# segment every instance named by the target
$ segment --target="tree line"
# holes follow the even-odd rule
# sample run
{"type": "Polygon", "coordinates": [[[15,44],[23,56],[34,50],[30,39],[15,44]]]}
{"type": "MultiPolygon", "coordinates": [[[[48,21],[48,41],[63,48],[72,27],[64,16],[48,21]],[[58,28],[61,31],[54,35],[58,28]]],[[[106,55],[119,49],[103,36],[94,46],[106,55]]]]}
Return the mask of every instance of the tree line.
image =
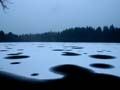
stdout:
{"type": "Polygon", "coordinates": [[[0,33],[0,42],[120,42],[120,28],[116,27],[115,28],[112,24],[111,26],[108,27],[108,26],[94,28],[90,26],[85,27],[81,27],[69,28],[64,30],[60,32],[51,32],[53,31],[43,33],[31,34],[24,34],[18,35],[11,32],[7,33],[5,33],[5,32],[1,30],[0,33]]]}

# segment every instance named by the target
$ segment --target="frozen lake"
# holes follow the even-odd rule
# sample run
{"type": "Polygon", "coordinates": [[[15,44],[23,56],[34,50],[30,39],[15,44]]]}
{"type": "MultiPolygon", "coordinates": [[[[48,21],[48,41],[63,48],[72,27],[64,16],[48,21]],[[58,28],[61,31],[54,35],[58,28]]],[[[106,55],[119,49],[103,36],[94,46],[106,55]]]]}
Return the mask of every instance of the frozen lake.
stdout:
{"type": "Polygon", "coordinates": [[[61,78],[64,76],[63,75],[55,73],[51,71],[51,68],[59,65],[63,65],[67,64],[81,66],[92,70],[96,72],[97,73],[102,73],[115,75],[120,77],[120,44],[118,43],[47,43],[35,42],[33,43],[0,43],[0,71],[3,71],[12,73],[18,75],[27,77],[32,78],[43,80],[56,79],[61,78]]]}

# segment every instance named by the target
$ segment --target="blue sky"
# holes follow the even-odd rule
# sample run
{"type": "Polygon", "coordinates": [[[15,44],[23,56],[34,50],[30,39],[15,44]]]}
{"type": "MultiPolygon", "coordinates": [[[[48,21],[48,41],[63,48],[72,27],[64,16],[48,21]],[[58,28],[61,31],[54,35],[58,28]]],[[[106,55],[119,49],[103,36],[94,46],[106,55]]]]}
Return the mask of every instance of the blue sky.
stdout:
{"type": "Polygon", "coordinates": [[[39,33],[49,31],[60,31],[66,28],[78,26],[92,26],[94,27],[108,25],[114,24],[116,26],[120,27],[120,0],[9,0],[14,4],[9,4],[9,9],[5,11],[5,12],[1,10],[0,13],[0,29],[5,30],[3,31],[7,32],[11,31],[18,34],[25,33],[39,33]]]}

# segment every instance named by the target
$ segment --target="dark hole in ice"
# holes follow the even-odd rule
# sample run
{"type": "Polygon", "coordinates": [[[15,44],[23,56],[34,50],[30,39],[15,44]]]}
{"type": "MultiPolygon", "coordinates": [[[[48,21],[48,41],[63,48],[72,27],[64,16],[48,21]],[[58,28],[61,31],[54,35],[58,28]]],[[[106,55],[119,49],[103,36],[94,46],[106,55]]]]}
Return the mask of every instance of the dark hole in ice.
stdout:
{"type": "Polygon", "coordinates": [[[90,66],[98,68],[109,69],[110,68],[114,68],[114,66],[107,64],[100,63],[96,63],[94,64],[90,64],[90,66]]]}
{"type": "Polygon", "coordinates": [[[81,54],[70,52],[63,52],[63,54],[61,55],[68,56],[79,56],[81,54]]]}
{"type": "Polygon", "coordinates": [[[73,46],[72,49],[83,49],[83,47],[81,47],[73,46]]]}
{"type": "Polygon", "coordinates": [[[107,50],[106,52],[112,52],[108,50],[107,50]]]}
{"type": "Polygon", "coordinates": [[[7,50],[0,50],[0,52],[5,52],[9,50],[7,50]]]}
{"type": "Polygon", "coordinates": [[[18,51],[23,51],[25,49],[18,49],[18,51]]]}
{"type": "Polygon", "coordinates": [[[53,51],[65,51],[62,49],[53,49],[53,51]]]}
{"type": "Polygon", "coordinates": [[[38,73],[35,73],[31,74],[31,76],[38,76],[40,74],[38,73]]]}
{"type": "MultiPolygon", "coordinates": [[[[3,88],[8,89],[7,85],[8,86],[10,86],[9,89],[12,90],[43,90],[57,90],[59,89],[64,90],[65,88],[65,87],[69,90],[72,88],[74,88],[74,90],[81,90],[81,88],[83,88],[87,89],[87,86],[90,86],[91,89],[96,88],[95,86],[100,86],[100,88],[115,88],[119,87],[120,79],[120,77],[112,75],[107,74],[103,74],[97,73],[91,70],[84,67],[73,65],[67,64],[65,65],[61,65],[53,67],[50,70],[55,73],[64,76],[63,78],[52,80],[47,80],[43,81],[41,80],[29,79],[29,80],[22,77],[22,79],[19,79],[19,78],[20,77],[13,74],[13,76],[9,74],[5,74],[0,72],[0,77],[1,85],[0,87],[3,88]],[[18,78],[17,80],[17,76],[18,78]],[[115,84],[116,83],[118,84],[115,84]]],[[[32,73],[31,73],[28,75],[32,77],[36,77],[38,76],[34,76],[34,72],[32,73]]]]}
{"type": "Polygon", "coordinates": [[[85,68],[70,64],[66,64],[64,65],[59,65],[51,68],[51,72],[52,71],[58,74],[63,74],[64,75],[63,82],[64,80],[68,80],[68,82],[69,84],[69,81],[74,80],[78,83],[77,81],[79,81],[80,84],[80,82],[83,83],[82,81],[84,80],[88,80],[89,82],[89,79],[92,75],[93,71],[85,68]]]}
{"type": "Polygon", "coordinates": [[[66,51],[73,51],[69,49],[67,50],[63,50],[66,51]]]}
{"type": "Polygon", "coordinates": [[[5,57],[5,59],[18,59],[29,58],[31,56],[24,55],[20,55],[16,56],[18,55],[15,55],[11,56],[5,57]]]}
{"type": "Polygon", "coordinates": [[[85,54],[89,54],[87,53],[82,53],[85,54]]]}
{"type": "Polygon", "coordinates": [[[8,49],[13,49],[11,48],[5,48],[8,49]]]}
{"type": "Polygon", "coordinates": [[[95,55],[90,55],[90,57],[98,59],[114,59],[116,57],[108,55],[103,55],[97,54],[95,55]]]}
{"type": "MultiPolygon", "coordinates": [[[[76,84],[87,85],[85,84],[89,85],[89,84],[94,82],[94,84],[102,81],[103,82],[109,82],[107,83],[114,81],[116,82],[120,80],[120,78],[113,75],[105,74],[100,74],[96,73],[93,71],[89,69],[79,66],[67,64],[66,65],[62,65],[56,66],[51,68],[51,71],[55,72],[55,73],[64,75],[63,81],[62,84],[64,81],[68,81],[67,84],[70,83],[70,85],[75,85],[76,87],[76,84]],[[75,81],[77,82],[72,82],[75,81]]],[[[100,83],[97,85],[103,85],[104,87],[105,83],[103,84],[104,83],[100,83]]],[[[66,85],[66,82],[65,83],[66,85]]],[[[81,86],[80,87],[81,89],[81,86]]]]}
{"type": "Polygon", "coordinates": [[[39,47],[46,47],[44,46],[36,46],[39,47]]]}
{"type": "Polygon", "coordinates": [[[96,52],[102,52],[100,53],[105,52],[112,52],[109,50],[101,50],[96,52]]]}
{"type": "Polygon", "coordinates": [[[20,64],[22,62],[11,62],[13,63],[9,63],[12,64],[20,64]]]}
{"type": "Polygon", "coordinates": [[[109,50],[102,50],[106,52],[112,52],[109,50]]]}
{"type": "Polygon", "coordinates": [[[17,53],[12,53],[7,55],[19,55],[23,53],[21,52],[17,53]]]}
{"type": "Polygon", "coordinates": [[[96,52],[101,52],[102,53],[104,51],[98,51],[96,52]]]}

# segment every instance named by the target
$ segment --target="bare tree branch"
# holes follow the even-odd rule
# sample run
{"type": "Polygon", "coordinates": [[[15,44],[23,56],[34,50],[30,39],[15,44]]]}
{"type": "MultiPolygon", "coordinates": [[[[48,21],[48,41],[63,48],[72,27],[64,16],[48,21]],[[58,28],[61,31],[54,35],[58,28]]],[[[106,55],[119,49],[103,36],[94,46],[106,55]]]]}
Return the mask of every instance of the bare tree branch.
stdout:
{"type": "Polygon", "coordinates": [[[0,3],[3,8],[4,9],[9,8],[7,6],[7,2],[9,1],[6,0],[0,0],[0,3]]]}

